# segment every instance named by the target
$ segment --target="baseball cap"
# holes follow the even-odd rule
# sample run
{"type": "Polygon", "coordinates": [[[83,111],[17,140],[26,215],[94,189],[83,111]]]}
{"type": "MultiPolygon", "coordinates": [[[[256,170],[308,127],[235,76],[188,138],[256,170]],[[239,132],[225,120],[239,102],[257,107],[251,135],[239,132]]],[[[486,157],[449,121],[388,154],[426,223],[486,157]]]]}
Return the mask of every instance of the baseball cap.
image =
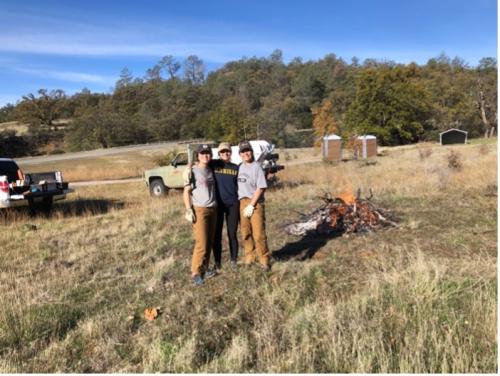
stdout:
{"type": "Polygon", "coordinates": [[[220,143],[218,147],[218,151],[220,152],[224,150],[228,150],[231,151],[231,147],[229,143],[225,142],[221,142],[223,143],[220,143]]]}
{"type": "Polygon", "coordinates": [[[197,153],[207,152],[207,151],[211,153],[209,154],[212,154],[212,150],[210,146],[207,144],[200,144],[197,149],[197,153]]]}
{"type": "Polygon", "coordinates": [[[249,141],[241,141],[238,146],[239,150],[239,152],[241,152],[245,150],[249,150],[253,151],[253,149],[249,141]]]}

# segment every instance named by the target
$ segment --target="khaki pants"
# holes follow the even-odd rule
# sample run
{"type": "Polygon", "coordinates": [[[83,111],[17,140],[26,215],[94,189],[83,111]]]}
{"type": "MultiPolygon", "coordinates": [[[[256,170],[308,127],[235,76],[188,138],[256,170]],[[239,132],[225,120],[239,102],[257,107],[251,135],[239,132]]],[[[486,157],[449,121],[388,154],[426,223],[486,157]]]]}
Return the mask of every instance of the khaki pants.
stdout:
{"type": "Polygon", "coordinates": [[[240,220],[241,232],[245,254],[244,259],[245,264],[249,264],[255,262],[257,257],[260,264],[263,265],[269,265],[270,261],[270,255],[267,243],[267,238],[265,230],[265,205],[258,202],[251,218],[247,218],[242,214],[245,207],[250,204],[251,199],[247,198],[240,199],[240,220]]]}
{"type": "Polygon", "coordinates": [[[196,221],[193,225],[193,230],[195,241],[192,258],[192,263],[191,268],[192,274],[202,275],[207,270],[209,262],[211,247],[212,249],[215,232],[215,228],[217,216],[217,207],[194,207],[196,217],[196,221]]]}

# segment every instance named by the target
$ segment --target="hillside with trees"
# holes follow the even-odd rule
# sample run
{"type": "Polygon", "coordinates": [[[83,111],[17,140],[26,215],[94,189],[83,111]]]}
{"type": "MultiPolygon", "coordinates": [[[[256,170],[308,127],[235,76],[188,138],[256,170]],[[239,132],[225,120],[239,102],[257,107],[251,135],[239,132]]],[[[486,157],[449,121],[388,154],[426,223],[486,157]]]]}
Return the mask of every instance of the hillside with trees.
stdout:
{"type": "Polygon", "coordinates": [[[333,131],[345,138],[358,134],[370,133],[377,136],[383,145],[397,145],[437,139],[438,132],[453,127],[469,131],[469,137],[493,136],[497,127],[497,61],[487,56],[474,68],[459,58],[452,59],[444,54],[430,60],[424,65],[406,64],[368,59],[361,63],[355,57],[349,63],[331,53],[318,61],[304,61],[298,57],[284,64],[281,50],[277,50],[267,57],[252,57],[229,62],[220,68],[207,74],[203,60],[193,55],[181,62],[170,56],[165,56],[141,77],[135,75],[127,68],[123,68],[112,94],[93,93],[86,89],[70,96],[59,90],[40,89],[36,94],[28,94],[15,103],[0,108],[0,122],[16,121],[29,125],[29,132],[21,135],[12,130],[0,130],[0,156],[32,155],[48,150],[55,152],[86,150],[149,142],[205,137],[219,141],[236,142],[244,138],[266,139],[282,147],[310,146],[323,134],[333,131]]]}

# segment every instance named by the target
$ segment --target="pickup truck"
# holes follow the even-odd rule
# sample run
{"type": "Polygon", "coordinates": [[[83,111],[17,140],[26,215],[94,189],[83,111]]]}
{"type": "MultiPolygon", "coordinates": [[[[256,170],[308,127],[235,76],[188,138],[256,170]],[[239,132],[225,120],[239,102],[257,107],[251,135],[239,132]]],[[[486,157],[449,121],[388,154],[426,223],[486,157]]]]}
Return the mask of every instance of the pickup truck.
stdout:
{"type": "MultiPolygon", "coordinates": [[[[172,161],[169,166],[162,166],[151,169],[144,172],[143,179],[152,197],[161,197],[168,194],[169,189],[183,189],[183,172],[187,163],[192,163],[195,159],[195,151],[199,144],[188,144],[186,152],[178,153],[172,161]]],[[[268,180],[273,181],[276,173],[285,167],[278,164],[279,155],[273,152],[275,146],[264,140],[252,140],[250,143],[254,151],[254,157],[261,165],[265,173],[268,180]]],[[[232,152],[231,161],[236,164],[240,164],[242,161],[238,152],[238,146],[232,146],[232,152]]],[[[213,159],[219,159],[217,145],[212,145],[213,159]]]]}
{"type": "Polygon", "coordinates": [[[23,206],[28,206],[32,213],[37,209],[41,209],[46,212],[49,212],[54,201],[65,199],[67,194],[75,191],[68,187],[68,182],[64,182],[60,171],[47,172],[41,173],[30,173],[24,174],[13,159],[0,158],[0,209],[23,206]]]}

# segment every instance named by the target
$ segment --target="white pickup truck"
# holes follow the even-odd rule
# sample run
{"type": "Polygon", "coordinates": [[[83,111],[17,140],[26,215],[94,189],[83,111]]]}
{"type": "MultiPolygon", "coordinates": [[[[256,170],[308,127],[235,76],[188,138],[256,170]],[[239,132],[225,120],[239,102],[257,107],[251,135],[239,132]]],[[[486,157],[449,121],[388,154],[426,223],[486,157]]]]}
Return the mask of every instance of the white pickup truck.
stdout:
{"type": "Polygon", "coordinates": [[[21,206],[29,206],[30,210],[42,209],[47,212],[50,210],[54,201],[65,199],[68,193],[74,192],[74,190],[68,187],[68,182],[64,182],[60,171],[47,172],[41,173],[30,173],[24,174],[13,159],[0,158],[0,209],[21,206]]]}

